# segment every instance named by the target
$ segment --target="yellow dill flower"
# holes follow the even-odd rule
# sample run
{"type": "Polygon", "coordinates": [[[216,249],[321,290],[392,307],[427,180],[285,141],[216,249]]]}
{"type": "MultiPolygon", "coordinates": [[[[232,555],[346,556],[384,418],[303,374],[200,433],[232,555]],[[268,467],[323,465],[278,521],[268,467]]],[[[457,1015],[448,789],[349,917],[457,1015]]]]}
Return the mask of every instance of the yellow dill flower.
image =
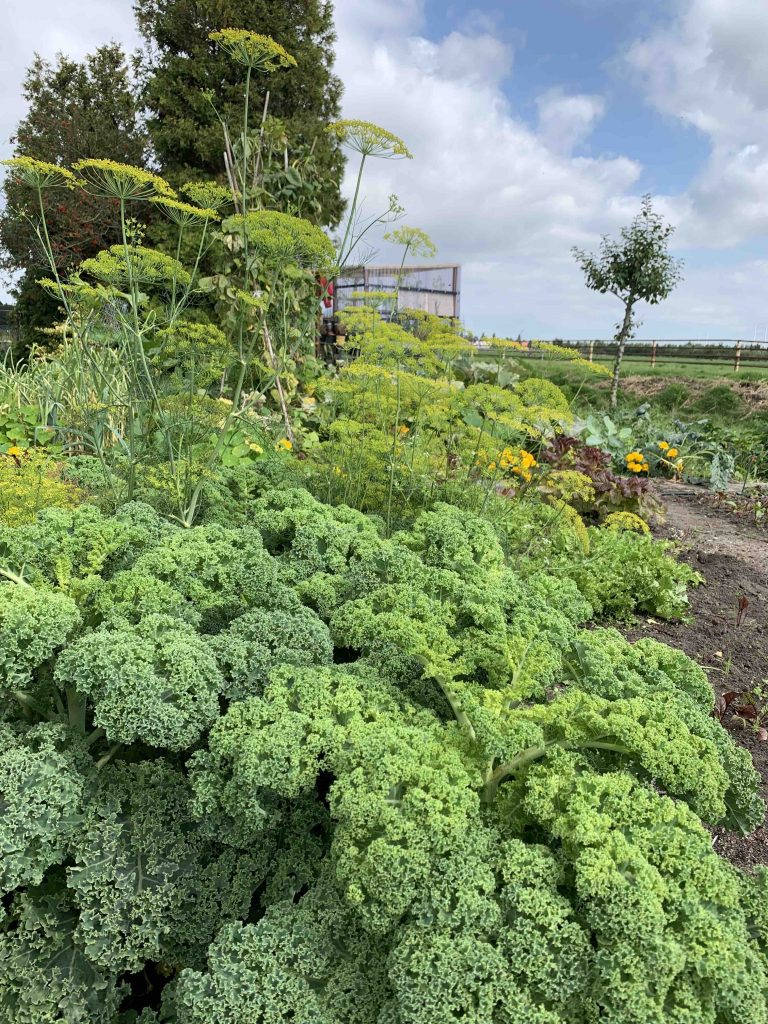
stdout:
{"type": "Polygon", "coordinates": [[[287,451],[292,450],[293,446],[292,442],[289,439],[285,438],[277,442],[275,446],[275,450],[281,449],[287,451]]]}
{"type": "Polygon", "coordinates": [[[411,255],[423,258],[433,258],[437,252],[437,248],[428,234],[421,229],[416,227],[403,226],[385,234],[384,239],[398,245],[405,246],[411,255]]]}
{"type": "Polygon", "coordinates": [[[275,265],[293,263],[316,270],[320,268],[331,268],[335,260],[334,246],[320,228],[303,219],[277,211],[260,210],[249,213],[245,216],[237,215],[227,218],[222,225],[224,232],[246,236],[255,255],[265,262],[275,265]]]}
{"type": "Polygon", "coordinates": [[[226,204],[232,202],[232,196],[230,191],[217,183],[217,182],[189,182],[184,184],[180,191],[192,200],[196,204],[202,208],[218,211],[226,204]]]}
{"type": "Polygon", "coordinates": [[[61,187],[72,188],[77,184],[77,179],[71,171],[55,164],[35,159],[28,156],[18,156],[0,161],[3,166],[7,166],[17,179],[30,187],[38,189],[61,187]]]}
{"type": "Polygon", "coordinates": [[[496,470],[497,466],[496,462],[495,461],[489,463],[487,469],[492,472],[496,470]]]}
{"type": "Polygon", "coordinates": [[[163,196],[153,196],[149,201],[159,206],[172,221],[180,226],[186,226],[193,223],[205,223],[211,220],[220,220],[219,214],[213,209],[193,206],[185,202],[163,196]]]}
{"type": "Polygon", "coordinates": [[[670,447],[668,442],[664,441],[659,441],[658,444],[659,449],[666,452],[669,448],[670,447]]]}
{"type": "Polygon", "coordinates": [[[609,514],[603,523],[603,527],[613,532],[629,531],[644,534],[650,534],[650,529],[647,523],[639,516],[634,513],[627,511],[620,511],[609,514]]]}
{"type": "Polygon", "coordinates": [[[270,73],[284,67],[296,66],[297,62],[280,44],[270,37],[242,29],[225,28],[209,33],[208,39],[217,43],[236,61],[251,69],[265,73],[270,73]]]}
{"type": "Polygon", "coordinates": [[[96,256],[83,261],[80,266],[80,270],[93,276],[98,280],[114,286],[124,286],[130,281],[142,284],[165,284],[175,282],[178,286],[185,287],[192,281],[190,275],[177,260],[157,250],[141,246],[128,247],[127,254],[124,246],[118,244],[99,252],[96,256]]]}
{"type": "Polygon", "coordinates": [[[350,148],[364,156],[372,156],[384,158],[413,158],[404,141],[392,133],[370,122],[352,119],[345,119],[328,124],[326,130],[350,148]]]}
{"type": "Polygon", "coordinates": [[[85,159],[74,164],[74,169],[82,176],[84,189],[93,195],[123,199],[149,199],[155,196],[175,197],[175,193],[169,184],[162,178],[144,169],[106,159],[85,159]]]}

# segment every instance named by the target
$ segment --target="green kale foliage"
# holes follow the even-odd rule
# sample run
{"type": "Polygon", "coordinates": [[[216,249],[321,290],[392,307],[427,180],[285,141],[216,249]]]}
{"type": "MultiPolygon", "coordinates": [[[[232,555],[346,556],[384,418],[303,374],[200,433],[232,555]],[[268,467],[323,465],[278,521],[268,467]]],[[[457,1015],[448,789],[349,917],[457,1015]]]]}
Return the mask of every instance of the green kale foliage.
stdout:
{"type": "Polygon", "coordinates": [[[522,559],[513,534],[464,509],[439,503],[387,540],[374,517],[322,504],[302,490],[283,487],[250,499],[236,526],[213,522],[184,530],[134,502],[108,517],[92,507],[46,511],[30,526],[0,531],[0,1019],[6,1024],[742,1024],[768,1024],[768,876],[746,877],[715,854],[706,825],[751,831],[763,818],[752,762],[711,715],[713,694],[703,671],[684,655],[649,639],[630,644],[612,627],[583,628],[598,615],[627,615],[635,606],[670,615],[683,613],[689,572],[647,537],[592,529],[588,554],[532,544],[541,526],[515,522],[529,556],[522,559]]]}

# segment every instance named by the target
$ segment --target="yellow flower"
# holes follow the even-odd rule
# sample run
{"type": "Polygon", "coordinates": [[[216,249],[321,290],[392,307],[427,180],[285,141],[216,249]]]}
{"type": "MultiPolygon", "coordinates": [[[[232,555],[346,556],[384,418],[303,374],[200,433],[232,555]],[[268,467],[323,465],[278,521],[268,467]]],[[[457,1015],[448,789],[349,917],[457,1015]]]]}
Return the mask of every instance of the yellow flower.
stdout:
{"type": "Polygon", "coordinates": [[[0,164],[9,167],[12,173],[17,179],[30,187],[39,189],[59,187],[71,188],[76,184],[77,180],[72,172],[55,164],[42,161],[26,156],[18,156],[0,161],[0,164]]]}
{"type": "Polygon", "coordinates": [[[13,445],[7,449],[6,454],[11,456],[18,457],[22,455],[23,453],[22,449],[15,445],[13,445]]]}
{"type": "Polygon", "coordinates": [[[284,438],[277,442],[275,449],[280,449],[288,451],[292,450],[293,446],[292,442],[288,439],[284,438]]]}
{"type": "Polygon", "coordinates": [[[660,441],[659,443],[658,441],[658,446],[662,451],[666,451],[670,448],[669,444],[665,441],[660,441]]]}
{"type": "Polygon", "coordinates": [[[626,455],[626,460],[628,463],[633,461],[642,462],[644,457],[642,453],[638,451],[632,451],[626,455]]]}
{"type": "Polygon", "coordinates": [[[402,435],[406,435],[410,432],[410,428],[406,425],[400,425],[398,428],[398,432],[402,435]]]}
{"type": "Polygon", "coordinates": [[[185,226],[195,223],[205,223],[210,220],[219,220],[220,218],[217,212],[211,208],[196,207],[181,201],[163,196],[153,196],[149,201],[161,208],[172,221],[180,226],[185,226]]]}
{"type": "Polygon", "coordinates": [[[296,66],[296,60],[279,44],[269,36],[259,34],[243,29],[224,28],[210,33],[208,37],[211,41],[218,43],[233,59],[245,66],[263,73],[269,73],[284,67],[296,66]]]}
{"type": "Polygon", "coordinates": [[[248,442],[249,449],[257,454],[263,454],[263,448],[255,442],[248,442]]]}
{"type": "Polygon", "coordinates": [[[641,466],[641,470],[644,472],[648,472],[649,470],[649,465],[647,462],[643,462],[641,466]]]}
{"type": "Polygon", "coordinates": [[[509,460],[505,458],[502,458],[499,463],[501,470],[505,470],[509,468],[511,464],[509,460]]]}
{"type": "Polygon", "coordinates": [[[181,191],[200,207],[213,209],[217,211],[223,206],[232,201],[231,191],[214,182],[189,182],[181,187],[181,191]]]}
{"type": "Polygon", "coordinates": [[[366,156],[370,156],[386,158],[411,158],[412,156],[406,145],[401,139],[390,132],[370,122],[354,120],[339,120],[328,125],[326,130],[352,149],[366,156]]]}
{"type": "Polygon", "coordinates": [[[635,462],[631,462],[628,466],[629,471],[632,472],[637,473],[641,472],[641,464],[635,462]]]}
{"type": "Polygon", "coordinates": [[[144,169],[101,158],[79,160],[72,168],[82,176],[84,189],[92,195],[111,197],[127,200],[134,199],[148,199],[154,196],[164,196],[168,198],[175,198],[175,192],[164,179],[144,169]]]}
{"type": "Polygon", "coordinates": [[[669,448],[667,452],[667,454],[668,458],[673,459],[678,455],[678,450],[675,448],[669,448]]]}
{"type": "Polygon", "coordinates": [[[496,470],[496,462],[494,461],[495,462],[490,462],[488,465],[488,469],[492,472],[496,470]]]}

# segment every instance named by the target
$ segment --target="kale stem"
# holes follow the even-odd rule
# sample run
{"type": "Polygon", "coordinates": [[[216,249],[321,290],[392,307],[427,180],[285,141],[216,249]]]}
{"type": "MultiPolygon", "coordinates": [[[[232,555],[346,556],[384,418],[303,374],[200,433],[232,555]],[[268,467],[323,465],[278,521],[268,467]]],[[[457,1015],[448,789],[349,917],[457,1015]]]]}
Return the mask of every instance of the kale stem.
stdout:
{"type": "Polygon", "coordinates": [[[596,740],[570,743],[563,741],[554,740],[543,744],[527,748],[510,761],[498,766],[487,779],[482,792],[482,803],[491,803],[495,797],[500,785],[509,778],[530,764],[547,756],[551,748],[558,747],[565,750],[584,749],[595,749],[627,754],[632,752],[624,745],[609,741],[596,740]]]}
{"type": "Polygon", "coordinates": [[[96,728],[88,735],[85,741],[85,746],[88,747],[92,746],[97,741],[105,736],[105,731],[101,728],[96,728]]]}
{"type": "Polygon", "coordinates": [[[83,702],[74,687],[68,687],[66,691],[68,714],[69,724],[80,733],[85,733],[85,702],[83,702]]]}
{"type": "Polygon", "coordinates": [[[118,742],[111,746],[105,755],[104,755],[96,762],[95,766],[97,770],[102,768],[108,764],[119,750],[122,748],[123,744],[118,742]]]}
{"type": "Polygon", "coordinates": [[[26,717],[31,721],[33,715],[52,721],[58,721],[58,717],[48,712],[40,710],[36,705],[30,694],[20,690],[15,690],[12,694],[15,699],[22,705],[26,717]]]}

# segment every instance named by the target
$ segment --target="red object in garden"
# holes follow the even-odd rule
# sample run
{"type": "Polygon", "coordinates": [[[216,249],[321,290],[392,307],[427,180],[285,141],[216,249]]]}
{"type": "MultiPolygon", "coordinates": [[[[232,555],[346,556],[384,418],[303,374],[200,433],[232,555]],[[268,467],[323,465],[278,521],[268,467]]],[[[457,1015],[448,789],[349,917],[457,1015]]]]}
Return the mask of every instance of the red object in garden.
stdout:
{"type": "Polygon", "coordinates": [[[334,284],[322,275],[318,280],[321,295],[323,302],[324,308],[331,308],[333,304],[334,284]]]}

